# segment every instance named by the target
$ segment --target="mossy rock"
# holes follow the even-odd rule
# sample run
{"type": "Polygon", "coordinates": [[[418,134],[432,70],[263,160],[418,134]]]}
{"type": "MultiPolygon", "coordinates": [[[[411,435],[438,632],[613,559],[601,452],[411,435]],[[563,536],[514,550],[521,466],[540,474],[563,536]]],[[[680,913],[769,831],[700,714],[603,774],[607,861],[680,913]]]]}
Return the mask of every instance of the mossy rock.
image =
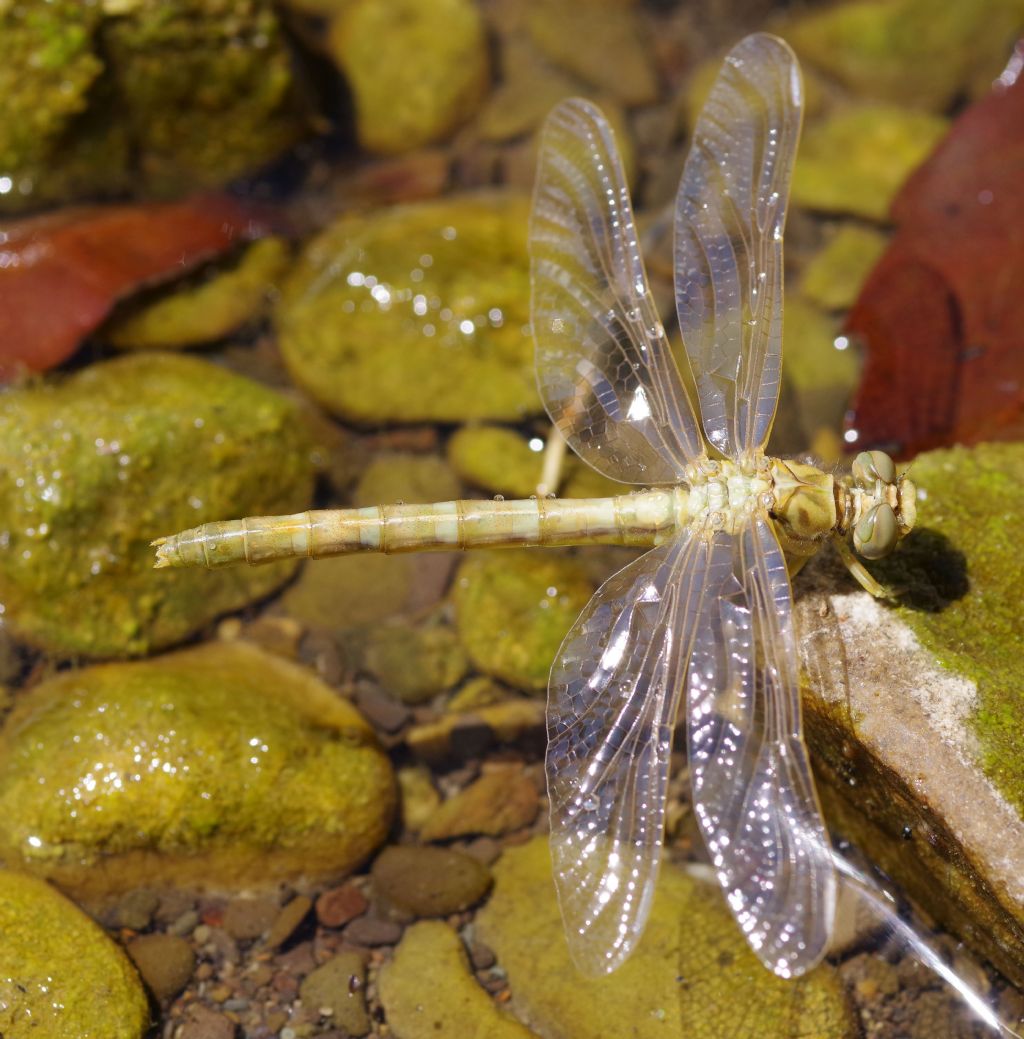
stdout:
{"type": "Polygon", "coordinates": [[[221,613],[238,608],[272,591],[294,571],[294,563],[219,571],[153,571],[151,539],[224,517],[295,512],[309,506],[314,476],[304,430],[293,406],[272,391],[203,361],[178,355],[152,353],[128,356],[92,366],[67,378],[9,391],[0,397],[0,537],[6,550],[0,556],[0,601],[5,605],[4,622],[17,637],[55,654],[106,657],[138,655],[182,641],[221,613]]]}
{"type": "Polygon", "coordinates": [[[595,590],[579,563],[562,553],[538,549],[517,549],[480,553],[467,558],[458,571],[453,594],[456,610],[456,626],[463,645],[475,667],[516,687],[537,693],[546,689],[551,664],[567,632],[595,590]]]}
{"type": "Polygon", "coordinates": [[[893,0],[883,3],[862,0],[813,11],[788,23],[781,31],[803,61],[845,84],[855,96],[914,106],[942,114],[959,95],[989,90],[991,82],[999,75],[1024,27],[1024,4],[1019,0],[987,0],[983,3],[935,3],[931,0],[893,0]]]}
{"type": "Polygon", "coordinates": [[[1022,660],[1020,518],[1024,511],[1024,444],[992,444],[924,453],[915,460],[910,474],[919,489],[918,526],[890,558],[871,566],[878,579],[900,591],[900,608],[887,607],[845,584],[842,567],[827,558],[813,560],[803,581],[805,595],[798,599],[804,648],[821,644],[804,699],[807,731],[827,815],[839,831],[850,837],[939,922],[998,966],[1017,985],[1024,983],[1024,689],[1022,660]]]}
{"type": "Polygon", "coordinates": [[[307,132],[306,105],[298,93],[283,32],[269,0],[174,0],[129,0],[107,5],[25,0],[0,6],[0,91],[5,100],[5,116],[0,132],[0,212],[13,212],[71,198],[116,195],[140,186],[164,193],[199,185],[219,185],[276,157],[307,132]]]}
{"type": "Polygon", "coordinates": [[[339,876],[366,858],[386,836],[397,797],[391,767],[362,717],[305,669],[243,643],[214,643],[143,662],[102,665],[61,674],[24,693],[0,732],[0,813],[6,822],[0,838],[0,858],[10,865],[45,876],[79,899],[94,900],[142,886],[179,885],[233,890],[243,886],[271,887],[284,879],[339,876]]]}
{"type": "Polygon", "coordinates": [[[525,499],[536,493],[542,470],[543,455],[533,449],[530,442],[513,430],[505,427],[482,425],[473,425],[460,428],[448,441],[447,454],[449,461],[460,477],[468,483],[492,493],[500,493],[508,497],[525,499]]]}
{"type": "Polygon", "coordinates": [[[155,300],[134,303],[107,323],[100,335],[118,349],[174,349],[200,345],[224,338],[260,316],[274,283],[283,273],[289,261],[289,249],[283,239],[271,237],[257,242],[248,247],[234,265],[227,269],[202,272],[199,280],[161,290],[155,300]]]}
{"type": "Polygon", "coordinates": [[[328,47],[352,88],[359,142],[366,150],[387,154],[402,153],[442,140],[475,111],[488,90],[490,74],[487,44],[482,17],[472,0],[392,0],[384,5],[377,0],[353,0],[340,11],[331,28],[328,47]]]}
{"type": "Polygon", "coordinates": [[[438,921],[421,921],[407,929],[393,959],[381,968],[378,989],[389,1028],[397,1039],[434,1039],[441,1035],[481,1039],[539,1039],[534,1033],[500,1010],[473,976],[467,954],[457,933],[448,924],[438,921]]]}
{"type": "Polygon", "coordinates": [[[476,936],[494,950],[511,986],[513,1011],[543,1036],[595,1039],[626,1035],[640,1039],[787,1039],[811,1035],[818,1039],[852,1039],[860,1033],[836,970],[822,965],[797,981],[781,979],[767,971],[749,948],[717,889],[670,865],[663,865],[646,931],[634,954],[614,974],[596,979],[582,976],[571,962],[555,895],[548,840],[538,837],[526,845],[506,849],[494,867],[495,889],[475,920],[476,936]],[[743,1014],[737,1014],[737,993],[742,993],[743,1014]]]}
{"type": "Polygon", "coordinates": [[[71,1036],[110,1039],[139,1039],[147,1033],[150,1019],[148,1001],[139,977],[127,956],[91,919],[46,883],[34,877],[0,869],[0,1034],[7,1039],[66,1039],[71,1036]]]}
{"type": "Polygon", "coordinates": [[[422,703],[455,685],[467,673],[468,661],[454,631],[449,627],[437,624],[416,626],[408,624],[392,624],[378,628],[369,634],[365,655],[365,665],[389,693],[408,704],[422,703]]]}
{"type": "Polygon", "coordinates": [[[526,247],[529,201],[518,196],[490,195],[402,206],[341,219],[310,243],[284,288],[276,316],[282,354],[293,378],[328,409],[356,423],[415,422],[461,422],[474,419],[516,420],[541,410],[533,375],[533,344],[524,330],[529,320],[529,265],[526,247]]]}
{"type": "Polygon", "coordinates": [[[852,306],[871,269],[880,258],[888,242],[888,237],[876,229],[847,221],[842,224],[826,244],[805,267],[800,283],[800,293],[806,300],[830,310],[844,310],[852,306]]]}
{"type": "Polygon", "coordinates": [[[858,104],[837,111],[805,128],[793,175],[792,200],[795,205],[832,213],[847,213],[880,221],[887,219],[891,201],[910,173],[924,161],[948,130],[948,120],[927,113],[886,105],[858,104]]]}
{"type": "Polygon", "coordinates": [[[461,488],[453,469],[442,459],[432,455],[418,455],[395,452],[377,455],[363,471],[353,493],[353,506],[360,507],[405,503],[430,503],[454,500],[460,496],[461,488]]]}
{"type": "Polygon", "coordinates": [[[293,73],[292,57],[272,0],[173,0],[130,0],[117,6],[121,15],[104,20],[100,47],[107,62],[116,102],[112,115],[126,124],[137,158],[138,174],[149,189],[161,193],[179,192],[184,187],[220,185],[271,161],[308,133],[308,114],[293,73]]]}

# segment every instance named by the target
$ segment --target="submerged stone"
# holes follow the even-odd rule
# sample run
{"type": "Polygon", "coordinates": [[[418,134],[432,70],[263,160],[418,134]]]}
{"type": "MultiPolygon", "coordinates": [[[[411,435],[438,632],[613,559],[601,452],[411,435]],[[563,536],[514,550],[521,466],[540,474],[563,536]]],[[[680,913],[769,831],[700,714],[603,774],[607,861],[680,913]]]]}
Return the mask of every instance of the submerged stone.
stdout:
{"type": "Polygon", "coordinates": [[[34,877],[0,869],[0,1034],[7,1039],[66,1039],[71,1036],[110,1039],[141,1039],[148,1031],[150,1016],[146,993],[128,957],[91,919],[49,885],[34,877]]]}
{"type": "Polygon", "coordinates": [[[887,236],[872,228],[851,222],[843,223],[823,248],[810,261],[805,268],[800,283],[800,293],[809,301],[830,310],[845,310],[852,306],[869,272],[885,250],[888,240],[887,236]]]}
{"type": "Polygon", "coordinates": [[[535,43],[553,62],[582,79],[591,86],[628,105],[650,104],[658,99],[658,85],[649,45],[645,40],[635,7],[617,0],[590,0],[569,4],[556,0],[532,0],[527,7],[526,25],[535,43]]]}
{"type": "Polygon", "coordinates": [[[420,836],[423,841],[436,841],[472,835],[500,836],[530,825],[536,817],[539,805],[538,792],[533,780],[517,766],[496,766],[468,786],[439,805],[422,826],[420,836]]]}
{"type": "Polygon", "coordinates": [[[468,670],[468,661],[455,633],[450,627],[437,624],[429,625],[394,624],[377,628],[369,634],[364,661],[367,668],[389,693],[408,704],[422,703],[455,685],[468,670]]]}
{"type": "Polygon", "coordinates": [[[0,396],[0,570],[0,597],[4,622],[18,638],[55,654],[103,657],[138,655],[181,641],[221,613],[241,607],[278,587],[295,569],[291,562],[256,568],[238,567],[213,573],[202,570],[153,570],[152,538],[225,517],[296,512],[309,506],[314,474],[304,433],[293,406],[272,391],[202,360],[177,355],[153,353],[128,356],[92,366],[65,379],[13,390],[0,396]]]}
{"type": "Polygon", "coordinates": [[[514,549],[481,553],[468,557],[459,568],[453,593],[459,637],[476,668],[516,687],[535,692],[546,689],[550,666],[568,630],[592,595],[594,587],[577,561],[554,550],[514,549]]]}
{"type": "Polygon", "coordinates": [[[792,200],[796,205],[827,212],[848,213],[880,221],[887,220],[890,203],[907,177],[928,155],[948,130],[948,120],[926,113],[887,105],[857,104],[846,108],[807,126],[803,135],[793,175],[792,200]]]}
{"type": "Polygon", "coordinates": [[[1024,5],[1018,0],[989,0],[985,3],[934,3],[930,0],[894,0],[884,3],[862,0],[813,11],[788,23],[782,32],[802,61],[845,84],[857,97],[877,99],[943,113],[960,94],[987,90],[1000,73],[1024,27],[1024,5]]]}
{"type": "Polygon", "coordinates": [[[512,1010],[544,1035],[570,1035],[575,1039],[600,1039],[625,1035],[643,1039],[790,1039],[794,1036],[813,1036],[817,1039],[851,1039],[860,1033],[836,971],[824,964],[797,981],[781,979],[767,971],[749,948],[716,887],[697,880],[676,866],[663,865],[646,932],[631,958],[612,974],[601,978],[584,977],[571,962],[555,894],[547,839],[537,838],[525,845],[506,849],[494,867],[495,891],[475,919],[477,937],[493,949],[510,982],[512,1010]],[[737,993],[742,993],[743,1014],[737,1014],[737,993]]]}
{"type": "Polygon", "coordinates": [[[0,133],[0,167],[10,186],[0,194],[0,211],[13,212],[71,198],[121,194],[142,186],[161,193],[180,193],[190,187],[219,185],[274,158],[307,132],[304,102],[299,97],[281,25],[269,0],[242,0],[228,4],[202,0],[135,0],[113,4],[84,4],[69,0],[29,0],[0,6],[0,90],[6,107],[0,133]]]}
{"type": "Polygon", "coordinates": [[[353,494],[353,506],[360,507],[405,503],[430,503],[453,500],[459,497],[461,489],[456,475],[444,460],[436,456],[398,453],[387,453],[375,457],[363,471],[353,494]]]}
{"type": "Polygon", "coordinates": [[[289,248],[282,239],[270,237],[249,246],[232,268],[205,275],[201,282],[172,287],[154,301],[133,305],[129,311],[114,317],[101,333],[105,340],[120,349],[174,349],[204,344],[226,337],[247,323],[259,317],[274,283],[283,273],[289,261],[289,248]]]}
{"type": "Polygon", "coordinates": [[[438,921],[421,921],[407,929],[393,959],[380,968],[378,987],[388,1026],[397,1039],[433,1039],[440,1036],[477,1036],[489,1039],[539,1039],[534,1033],[499,1009],[472,974],[466,952],[458,935],[448,924],[438,921]]]}
{"type": "Polygon", "coordinates": [[[0,731],[0,859],[52,879],[63,889],[82,899],[98,899],[144,885],[178,885],[225,889],[272,886],[287,878],[339,876],[367,857],[386,835],[396,798],[391,768],[361,716],[306,670],[241,642],[206,645],[144,662],[104,665],[59,674],[23,695],[0,731]]]}
{"type": "Polygon", "coordinates": [[[375,894],[387,904],[418,917],[444,916],[465,910],[482,898],[491,885],[491,875],[488,867],[471,856],[455,850],[411,845],[393,845],[384,849],[372,866],[372,877],[375,894]]]}
{"type": "Polygon", "coordinates": [[[482,17],[472,0],[396,0],[384,5],[375,0],[355,0],[341,9],[330,31],[330,49],[352,88],[359,142],[368,150],[387,154],[409,151],[444,139],[479,107],[489,85],[489,59],[482,17]]]}
{"type": "Polygon", "coordinates": [[[915,460],[910,474],[919,488],[918,527],[890,558],[871,567],[880,581],[901,590],[899,609],[890,608],[859,591],[835,591],[843,576],[828,559],[815,560],[807,569],[816,593],[803,596],[799,603],[812,665],[804,712],[827,813],[840,831],[850,836],[935,918],[999,967],[1017,985],[1024,981],[1024,674],[1021,661],[1020,590],[1024,576],[1020,561],[1020,517],[1024,512],[1024,445],[994,444],[925,453],[915,460]]]}
{"type": "Polygon", "coordinates": [[[363,423],[404,422],[461,422],[474,419],[516,420],[541,410],[533,375],[533,345],[525,330],[529,320],[529,265],[526,247],[528,199],[507,195],[483,195],[404,206],[343,218],[311,242],[284,288],[276,317],[283,357],[294,379],[326,407],[344,418],[363,423]]]}
{"type": "Polygon", "coordinates": [[[511,498],[526,498],[536,493],[542,470],[543,456],[532,448],[529,442],[517,432],[506,427],[482,425],[473,425],[460,428],[447,443],[447,455],[450,463],[461,478],[468,483],[492,493],[499,493],[511,498]]]}

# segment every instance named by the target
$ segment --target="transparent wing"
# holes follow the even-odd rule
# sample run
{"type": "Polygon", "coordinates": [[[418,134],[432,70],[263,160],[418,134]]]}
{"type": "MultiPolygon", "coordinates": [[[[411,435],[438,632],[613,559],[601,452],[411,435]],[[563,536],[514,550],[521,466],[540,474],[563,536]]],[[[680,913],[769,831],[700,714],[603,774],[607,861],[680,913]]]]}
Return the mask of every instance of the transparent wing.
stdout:
{"type": "Polygon", "coordinates": [[[818,962],[827,947],[833,921],[835,882],[829,841],[823,824],[802,735],[797,658],[793,632],[791,591],[784,557],[768,517],[756,516],[730,543],[730,556],[715,558],[716,572],[709,574],[705,610],[699,622],[687,679],[689,758],[695,810],[716,872],[739,924],[755,952],[769,969],[784,977],[799,975],[818,962]]]}
{"type": "Polygon", "coordinates": [[[607,476],[626,483],[652,484],[680,482],[687,462],[704,454],[702,439],[649,289],[639,248],[627,186],[611,129],[598,109],[587,101],[573,98],[558,105],[547,119],[542,134],[530,229],[533,328],[539,389],[550,417],[574,450],[588,463],[607,476]]]}
{"type": "Polygon", "coordinates": [[[706,543],[688,533],[652,550],[609,579],[599,589],[568,634],[553,667],[549,687],[547,772],[551,820],[551,845],[557,891],[572,957],[581,971],[595,976],[612,971],[631,954],[645,926],[660,860],[672,733],[683,685],[683,676],[703,596],[710,552],[706,543]]]}
{"type": "Polygon", "coordinates": [[[783,267],[782,242],[790,180],[802,118],[802,88],[797,60],[786,43],[771,35],[757,34],[745,38],[728,54],[698,120],[677,196],[675,230],[677,311],[683,339],[695,378],[705,435],[718,450],[730,457],[748,456],[767,442],[779,394],[781,364],[783,267]]]}

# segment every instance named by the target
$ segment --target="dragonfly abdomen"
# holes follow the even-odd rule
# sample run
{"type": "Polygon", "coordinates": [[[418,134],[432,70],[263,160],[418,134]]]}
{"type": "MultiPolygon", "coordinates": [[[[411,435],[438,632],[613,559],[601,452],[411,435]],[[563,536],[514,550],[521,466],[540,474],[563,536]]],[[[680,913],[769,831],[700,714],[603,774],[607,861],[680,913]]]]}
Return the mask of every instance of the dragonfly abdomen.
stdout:
{"type": "Polygon", "coordinates": [[[215,568],[244,562],[254,564],[295,557],[317,558],[363,552],[390,553],[487,547],[544,546],[602,543],[652,547],[675,534],[686,517],[687,488],[680,487],[605,498],[585,499],[462,500],[428,504],[402,504],[343,510],[315,510],[287,516],[251,517],[243,520],[208,523],[154,542],[157,549],[157,567],[201,566],[215,568]]]}

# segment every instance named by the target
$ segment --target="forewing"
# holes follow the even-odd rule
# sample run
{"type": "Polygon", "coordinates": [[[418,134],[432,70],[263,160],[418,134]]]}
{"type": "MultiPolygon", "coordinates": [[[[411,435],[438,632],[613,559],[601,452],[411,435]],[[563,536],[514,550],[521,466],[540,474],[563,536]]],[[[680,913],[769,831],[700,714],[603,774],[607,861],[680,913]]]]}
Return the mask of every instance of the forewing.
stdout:
{"type": "Polygon", "coordinates": [[[714,866],[735,917],[755,952],[766,966],[782,977],[797,976],[817,963],[826,950],[832,926],[836,888],[829,842],[822,820],[803,740],[791,591],[783,553],[768,517],[756,516],[731,540],[729,553],[716,558],[696,636],[687,679],[688,745],[694,807],[714,866]]]}
{"type": "Polygon", "coordinates": [[[551,673],[549,690],[547,772],[555,881],[571,954],[580,970],[594,976],[612,971],[632,952],[644,928],[660,862],[672,734],[696,619],[700,614],[709,555],[706,543],[688,533],[652,550],[610,578],[598,590],[565,639],[551,673]]]}
{"type": "Polygon", "coordinates": [[[712,445],[729,457],[748,456],[767,442],[777,403],[781,373],[783,268],[782,241],[790,181],[802,117],[802,89],[798,63],[790,48],[778,38],[762,33],[746,37],[728,54],[698,120],[677,197],[675,225],[676,302],[680,328],[695,379],[705,434],[712,445]]]}
{"type": "Polygon", "coordinates": [[[558,105],[548,117],[542,132],[530,230],[532,296],[531,309],[539,390],[551,419],[575,451],[588,463],[608,477],[627,483],[650,484],[680,482],[687,462],[703,455],[703,442],[649,289],[639,249],[628,189],[611,129],[598,109],[583,99],[570,99],[558,105]]]}

